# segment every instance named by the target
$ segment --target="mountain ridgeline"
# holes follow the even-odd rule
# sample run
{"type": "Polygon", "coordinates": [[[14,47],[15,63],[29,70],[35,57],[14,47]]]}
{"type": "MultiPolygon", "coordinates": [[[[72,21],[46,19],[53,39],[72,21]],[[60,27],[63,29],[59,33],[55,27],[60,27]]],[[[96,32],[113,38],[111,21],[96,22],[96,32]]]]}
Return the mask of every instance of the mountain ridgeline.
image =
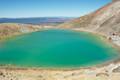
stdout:
{"type": "Polygon", "coordinates": [[[0,18],[0,23],[15,23],[28,24],[50,24],[54,23],[55,24],[59,24],[67,21],[72,19],[72,16],[71,18],[69,17],[39,17],[41,18],[37,17],[39,18],[0,18]]]}
{"type": "Polygon", "coordinates": [[[112,0],[113,2],[118,1],[120,1],[120,0],[112,0]]]}
{"type": "Polygon", "coordinates": [[[66,28],[79,29],[92,31],[102,33],[106,35],[109,35],[114,33],[120,35],[120,0],[113,0],[112,2],[108,4],[96,11],[89,14],[76,19],[70,21],[59,26],[61,28],[66,28]]]}
{"type": "Polygon", "coordinates": [[[70,20],[74,18],[62,17],[42,17],[40,18],[0,18],[0,39],[3,39],[9,36],[17,35],[19,34],[31,32],[40,30],[41,29],[51,28],[55,27],[54,28],[58,25],[65,22],[70,20]]]}
{"type": "Polygon", "coordinates": [[[81,17],[77,18],[46,18],[48,17],[44,18],[28,18],[14,19],[4,18],[0,19],[0,23],[16,23],[14,24],[1,24],[0,27],[0,34],[1,36],[5,35],[5,36],[15,32],[19,33],[20,31],[20,33],[27,32],[35,31],[37,30],[49,28],[58,28],[69,29],[73,29],[89,31],[93,32],[100,33],[115,41],[118,41],[114,43],[116,43],[120,45],[120,0],[113,0],[112,2],[99,9],[96,11],[81,17]],[[42,25],[40,24],[47,24],[47,26],[45,25],[40,26],[42,25]],[[56,25],[53,26],[53,24],[54,24],[56,25]],[[20,24],[15,24],[18,23],[20,24]],[[115,34],[115,38],[114,36],[115,34]],[[51,24],[52,23],[52,26],[51,24]],[[33,24],[35,25],[32,25],[33,24]]]}

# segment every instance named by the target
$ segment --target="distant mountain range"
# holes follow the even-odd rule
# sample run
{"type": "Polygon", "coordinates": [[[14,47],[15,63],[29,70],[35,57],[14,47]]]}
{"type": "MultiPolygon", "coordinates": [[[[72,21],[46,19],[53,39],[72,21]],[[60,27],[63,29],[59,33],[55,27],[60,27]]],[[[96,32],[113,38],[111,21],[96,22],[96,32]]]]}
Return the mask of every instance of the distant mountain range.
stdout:
{"type": "Polygon", "coordinates": [[[40,17],[38,18],[0,18],[0,23],[16,23],[29,24],[43,24],[56,23],[62,23],[70,20],[74,18],[70,17],[40,17]]]}

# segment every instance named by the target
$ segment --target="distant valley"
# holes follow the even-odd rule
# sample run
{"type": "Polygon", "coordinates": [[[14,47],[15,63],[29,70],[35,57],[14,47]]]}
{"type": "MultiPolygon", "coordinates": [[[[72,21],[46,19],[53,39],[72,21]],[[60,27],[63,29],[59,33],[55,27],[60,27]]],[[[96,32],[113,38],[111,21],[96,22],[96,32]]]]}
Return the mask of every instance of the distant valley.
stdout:
{"type": "Polygon", "coordinates": [[[0,18],[0,23],[15,23],[28,24],[58,24],[71,20],[75,18],[70,17],[37,17],[39,18],[35,17],[37,18],[0,18]]]}

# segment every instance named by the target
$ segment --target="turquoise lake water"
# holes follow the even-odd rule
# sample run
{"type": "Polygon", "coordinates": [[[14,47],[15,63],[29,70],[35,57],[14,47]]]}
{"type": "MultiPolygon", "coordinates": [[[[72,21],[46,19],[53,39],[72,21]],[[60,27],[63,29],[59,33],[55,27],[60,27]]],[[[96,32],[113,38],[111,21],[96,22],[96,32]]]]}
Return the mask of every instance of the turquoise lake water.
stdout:
{"type": "Polygon", "coordinates": [[[45,30],[37,32],[27,34],[9,39],[2,42],[0,42],[0,63],[1,65],[5,65],[9,64],[18,66],[23,67],[33,67],[56,68],[73,68],[86,66],[90,66],[95,64],[99,64],[115,58],[118,54],[117,50],[112,47],[104,41],[99,37],[89,33],[85,32],[77,32],[69,30],[45,30]]]}

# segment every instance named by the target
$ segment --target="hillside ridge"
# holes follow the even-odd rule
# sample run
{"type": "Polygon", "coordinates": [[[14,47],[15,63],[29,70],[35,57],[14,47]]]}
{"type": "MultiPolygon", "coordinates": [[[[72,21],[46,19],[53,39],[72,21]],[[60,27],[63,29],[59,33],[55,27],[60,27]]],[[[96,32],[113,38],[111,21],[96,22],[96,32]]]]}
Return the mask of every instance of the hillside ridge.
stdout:
{"type": "Polygon", "coordinates": [[[112,2],[99,9],[96,11],[89,14],[73,20],[62,24],[58,26],[61,28],[72,29],[78,30],[82,30],[87,31],[94,32],[102,34],[106,36],[111,40],[116,41],[114,42],[120,45],[120,0],[113,0],[112,2]]]}

